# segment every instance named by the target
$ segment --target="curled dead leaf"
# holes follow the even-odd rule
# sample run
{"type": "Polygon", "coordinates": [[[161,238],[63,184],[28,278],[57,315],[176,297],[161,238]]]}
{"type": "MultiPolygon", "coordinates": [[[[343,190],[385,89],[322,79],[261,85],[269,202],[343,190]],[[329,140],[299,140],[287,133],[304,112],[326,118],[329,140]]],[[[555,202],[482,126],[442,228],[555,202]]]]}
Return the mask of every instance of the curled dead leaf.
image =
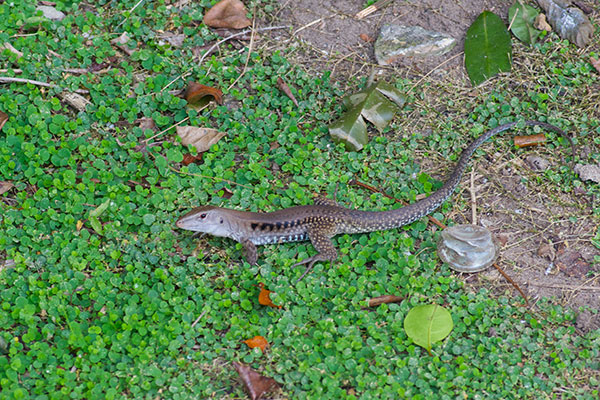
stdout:
{"type": "Polygon", "coordinates": [[[203,107],[210,102],[212,97],[218,104],[223,104],[222,91],[219,89],[204,85],[194,82],[189,82],[186,90],[184,96],[189,105],[196,109],[203,107]]]}
{"type": "Polygon", "coordinates": [[[176,129],[178,135],[184,145],[193,145],[198,152],[204,152],[210,149],[210,147],[219,141],[226,133],[214,129],[189,126],[178,126],[176,129]]]}
{"type": "Polygon", "coordinates": [[[250,348],[254,348],[258,347],[264,352],[265,350],[269,345],[268,341],[262,336],[255,336],[255,337],[243,341],[243,343],[247,344],[250,348]]]}
{"type": "Polygon", "coordinates": [[[10,182],[4,181],[0,181],[0,195],[1,195],[13,188],[15,186],[10,182]]]}
{"type": "Polygon", "coordinates": [[[266,377],[260,374],[248,366],[234,361],[233,365],[241,378],[252,400],[259,400],[263,395],[265,393],[278,386],[276,381],[272,378],[266,377]]]}
{"type": "Polygon", "coordinates": [[[518,147],[523,147],[539,145],[544,144],[547,140],[544,134],[535,134],[537,135],[519,136],[514,136],[514,145],[518,147]]]}
{"type": "Polygon", "coordinates": [[[258,297],[259,303],[259,304],[276,308],[282,308],[282,306],[275,305],[270,298],[270,293],[271,295],[272,291],[265,289],[264,284],[259,282],[258,286],[259,286],[261,290],[258,297]]]}
{"type": "Polygon", "coordinates": [[[287,84],[279,77],[277,79],[277,87],[292,100],[296,107],[300,107],[299,106],[298,102],[287,84]]]}
{"type": "Polygon", "coordinates": [[[218,28],[226,28],[241,29],[251,25],[251,21],[246,16],[246,10],[243,4],[240,0],[223,0],[214,5],[206,14],[203,21],[208,26],[218,28]]]}

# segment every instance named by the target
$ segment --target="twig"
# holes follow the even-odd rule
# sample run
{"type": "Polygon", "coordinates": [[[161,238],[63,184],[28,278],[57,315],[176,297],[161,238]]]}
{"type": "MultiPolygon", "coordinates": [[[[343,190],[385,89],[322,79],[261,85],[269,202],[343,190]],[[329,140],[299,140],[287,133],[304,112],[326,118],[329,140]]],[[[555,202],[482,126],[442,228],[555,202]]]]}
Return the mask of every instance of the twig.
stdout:
{"type": "MultiPolygon", "coordinates": [[[[60,88],[57,84],[49,83],[33,80],[21,78],[9,77],[0,77],[0,83],[26,83],[44,87],[55,88],[60,88]]],[[[81,89],[77,89],[73,92],[81,94],[85,94],[89,93],[89,91],[81,89]]]]}
{"type": "MultiPolygon", "coordinates": [[[[152,140],[163,134],[173,128],[176,127],[184,122],[186,122],[190,118],[189,116],[172,125],[156,134],[149,138],[144,140],[145,143],[149,143],[152,140]]],[[[201,110],[207,107],[208,104],[199,109],[201,110]]]]}
{"type": "MultiPolygon", "coordinates": [[[[208,55],[221,44],[236,37],[244,35],[253,31],[250,28],[249,30],[245,30],[229,36],[217,42],[206,51],[202,56],[196,65],[200,65],[204,59],[208,55]]],[[[194,67],[190,67],[189,69],[179,76],[174,79],[165,86],[161,91],[161,92],[168,88],[172,84],[178,80],[187,76],[194,67]]],[[[255,29],[256,32],[289,28],[290,27],[286,25],[284,26],[266,27],[255,29]]]]}
{"type": "Polygon", "coordinates": [[[204,310],[198,317],[191,325],[191,328],[193,328],[202,318],[207,312],[209,310],[204,310]]]}
{"type": "Polygon", "coordinates": [[[439,68],[441,67],[455,58],[463,54],[463,52],[461,52],[451,57],[438,65],[431,70],[426,74],[410,88],[406,93],[410,93],[415,87],[419,86],[422,81],[439,68]]]}
{"type": "Polygon", "coordinates": [[[470,186],[472,217],[472,224],[475,225],[477,224],[476,200],[476,194],[474,180],[474,170],[471,170],[470,179],[470,186]]]}
{"type": "MultiPolygon", "coordinates": [[[[253,24],[251,30],[251,35],[250,42],[248,47],[248,51],[243,70],[241,74],[239,74],[232,84],[227,88],[228,92],[239,80],[244,75],[245,75],[251,54],[254,43],[255,33],[255,24],[256,20],[257,19],[253,18],[253,24]]],[[[255,15],[255,9],[252,14],[255,15]]]]}
{"type": "Polygon", "coordinates": [[[248,189],[252,190],[252,188],[246,185],[232,181],[227,179],[214,176],[209,176],[198,174],[188,172],[184,172],[173,167],[169,165],[169,169],[170,169],[174,172],[184,175],[192,176],[209,179],[221,181],[226,182],[233,185],[241,186],[248,189]]]}
{"type": "Polygon", "coordinates": [[[380,0],[370,6],[367,7],[355,15],[355,18],[360,19],[361,19],[381,9],[393,1],[391,0],[380,0]]]}

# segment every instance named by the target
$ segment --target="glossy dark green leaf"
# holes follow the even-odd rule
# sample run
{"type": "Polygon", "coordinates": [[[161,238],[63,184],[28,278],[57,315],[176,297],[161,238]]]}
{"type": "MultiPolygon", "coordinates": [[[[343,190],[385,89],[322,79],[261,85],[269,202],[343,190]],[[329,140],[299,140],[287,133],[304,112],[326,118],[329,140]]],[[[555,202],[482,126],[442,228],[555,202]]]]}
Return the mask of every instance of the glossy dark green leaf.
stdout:
{"type": "Polygon", "coordinates": [[[509,72],[511,68],[512,48],[510,40],[510,36],[505,26],[500,17],[489,11],[484,11],[468,29],[465,41],[465,67],[473,85],[478,85],[493,76],[501,72],[509,72]]]}
{"type": "Polygon", "coordinates": [[[330,125],[329,130],[335,141],[343,142],[348,150],[352,150],[359,151],[368,141],[368,136],[366,130],[366,125],[363,117],[375,125],[380,132],[389,124],[398,108],[404,105],[405,100],[401,93],[393,86],[384,82],[380,82],[370,86],[361,92],[348,96],[343,99],[343,104],[348,110],[341,118],[330,125]]]}
{"type": "Polygon", "coordinates": [[[430,352],[432,344],[445,338],[451,331],[453,327],[453,323],[451,315],[445,308],[437,305],[421,305],[415,307],[409,311],[404,321],[404,328],[408,336],[417,344],[430,352]]]}
{"type": "Polygon", "coordinates": [[[524,4],[520,1],[516,1],[509,9],[509,13],[510,31],[520,40],[529,45],[534,44],[541,33],[541,31],[535,29],[533,25],[536,17],[539,13],[536,9],[529,5],[524,4]]]}

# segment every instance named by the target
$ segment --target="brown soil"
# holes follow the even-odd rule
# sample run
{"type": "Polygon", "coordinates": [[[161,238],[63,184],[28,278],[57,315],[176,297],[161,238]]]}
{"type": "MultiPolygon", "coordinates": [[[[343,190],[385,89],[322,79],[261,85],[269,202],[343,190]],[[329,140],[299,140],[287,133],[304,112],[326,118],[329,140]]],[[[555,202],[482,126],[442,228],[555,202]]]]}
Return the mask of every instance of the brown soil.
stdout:
{"type": "MultiPolygon", "coordinates": [[[[576,193],[564,193],[544,176],[543,172],[533,170],[524,160],[532,153],[547,160],[551,169],[559,169],[567,155],[541,147],[541,149],[499,152],[487,157],[480,157],[473,164],[473,172],[463,179],[461,191],[455,195],[456,211],[448,217],[459,223],[472,221],[471,205],[475,204],[477,223],[487,227],[499,237],[503,245],[499,264],[528,295],[532,305],[543,296],[579,312],[576,326],[580,333],[600,328],[600,314],[586,310],[580,311],[580,307],[600,308],[600,272],[592,259],[600,252],[590,243],[600,224],[600,219],[592,214],[592,199],[582,190],[576,193]],[[475,195],[468,192],[473,187],[475,195]]],[[[464,72],[462,51],[466,30],[482,10],[490,10],[505,18],[512,0],[465,0],[457,2],[430,0],[402,2],[397,1],[359,22],[353,16],[364,7],[365,1],[279,0],[279,8],[265,25],[291,25],[293,34],[281,33],[273,34],[291,62],[313,71],[332,70],[332,78],[343,86],[350,85],[353,77],[367,77],[374,71],[389,78],[412,77],[417,83],[420,79],[435,80],[443,93],[460,92],[466,100],[454,117],[464,117],[476,104],[471,93],[491,91],[494,86],[472,89],[464,72]],[[361,34],[375,39],[383,23],[417,25],[451,35],[459,41],[449,54],[428,59],[407,59],[393,67],[378,67],[373,56],[373,43],[362,40],[361,34]]],[[[466,286],[477,290],[479,286],[485,286],[499,294],[509,291],[515,296],[520,296],[494,268],[479,274],[465,275],[466,286]]],[[[405,136],[412,131],[432,132],[440,125],[416,112],[400,124],[406,131],[396,133],[405,136]]],[[[430,159],[421,164],[423,171],[442,179],[447,169],[454,165],[449,160],[429,155],[430,159]]],[[[424,94],[424,107],[433,109],[439,114],[447,112],[438,93],[424,94]]],[[[535,69],[526,62],[515,62],[515,69],[535,69]]],[[[599,153],[600,149],[594,148],[590,153],[599,153]]],[[[501,143],[510,148],[508,141],[501,143]]],[[[418,150],[414,157],[419,160],[418,150]]],[[[494,152],[489,145],[486,150],[494,152]]]]}

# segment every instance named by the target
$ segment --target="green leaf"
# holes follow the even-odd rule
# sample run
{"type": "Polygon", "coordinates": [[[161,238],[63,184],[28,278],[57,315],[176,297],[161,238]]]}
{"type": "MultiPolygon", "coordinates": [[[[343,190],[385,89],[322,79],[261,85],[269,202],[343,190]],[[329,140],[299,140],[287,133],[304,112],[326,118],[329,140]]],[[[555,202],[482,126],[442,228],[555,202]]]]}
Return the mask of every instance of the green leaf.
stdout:
{"type": "Polygon", "coordinates": [[[103,234],[103,230],[102,225],[98,219],[97,217],[90,217],[89,220],[91,225],[95,232],[101,235],[103,234]]]}
{"type": "Polygon", "coordinates": [[[394,86],[382,81],[368,87],[364,90],[360,92],[349,96],[343,99],[343,104],[348,110],[343,114],[341,118],[333,122],[329,127],[330,133],[335,141],[344,143],[347,149],[356,151],[361,150],[364,145],[368,142],[368,137],[366,129],[366,124],[363,117],[375,125],[380,132],[389,124],[398,108],[404,105],[405,100],[401,93],[394,86]]]}
{"type": "Polygon", "coordinates": [[[102,204],[95,209],[89,212],[90,219],[92,217],[98,217],[104,213],[108,207],[110,203],[110,199],[105,200],[102,204]]]}
{"type": "Polygon", "coordinates": [[[529,5],[522,4],[520,1],[516,1],[509,9],[510,31],[520,40],[529,45],[534,44],[541,33],[542,32],[534,28],[534,21],[538,14],[539,14],[536,9],[529,5]]]}
{"type": "Polygon", "coordinates": [[[445,308],[437,305],[421,305],[415,307],[409,311],[404,321],[404,328],[407,334],[415,343],[431,352],[431,344],[445,338],[451,331],[453,327],[453,323],[451,315],[445,308]]]}
{"type": "Polygon", "coordinates": [[[489,11],[483,11],[470,27],[467,32],[465,43],[465,67],[473,85],[478,85],[493,76],[501,72],[509,72],[511,69],[512,48],[510,40],[510,36],[505,26],[500,17],[489,11]]]}

